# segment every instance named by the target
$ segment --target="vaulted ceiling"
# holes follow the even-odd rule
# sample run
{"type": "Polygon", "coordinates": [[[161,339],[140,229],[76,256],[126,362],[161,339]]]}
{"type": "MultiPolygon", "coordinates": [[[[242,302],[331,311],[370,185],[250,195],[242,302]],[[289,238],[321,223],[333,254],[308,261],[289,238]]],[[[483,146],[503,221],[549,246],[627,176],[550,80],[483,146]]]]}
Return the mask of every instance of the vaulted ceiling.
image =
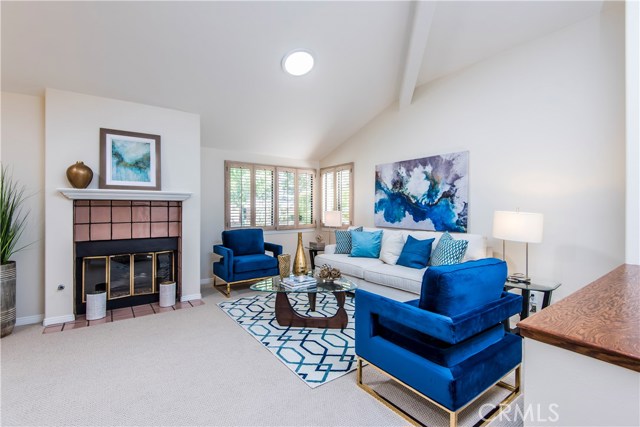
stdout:
{"type": "Polygon", "coordinates": [[[176,109],[201,114],[202,146],[313,160],[322,158],[395,101],[402,109],[410,104],[415,87],[464,68],[504,50],[539,37],[599,13],[609,2],[595,1],[454,1],[432,2],[377,1],[365,2],[294,1],[222,2],[19,2],[1,1],[2,91],[41,95],[47,87],[176,109]],[[315,54],[316,66],[307,76],[291,77],[281,69],[282,56],[296,48],[306,48],[315,54]]]}

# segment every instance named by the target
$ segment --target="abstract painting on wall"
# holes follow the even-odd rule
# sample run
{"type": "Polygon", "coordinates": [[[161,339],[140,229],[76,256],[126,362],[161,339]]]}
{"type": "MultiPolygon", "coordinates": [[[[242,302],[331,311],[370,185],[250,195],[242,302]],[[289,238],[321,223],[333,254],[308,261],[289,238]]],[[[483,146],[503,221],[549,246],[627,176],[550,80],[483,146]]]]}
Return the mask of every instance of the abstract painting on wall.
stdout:
{"type": "Polygon", "coordinates": [[[468,215],[468,151],[465,151],[391,163],[376,166],[375,177],[375,200],[374,221],[376,226],[439,231],[466,232],[468,215]]]}
{"type": "Polygon", "coordinates": [[[99,187],[107,189],[135,189],[160,190],[160,136],[156,135],[107,129],[100,129],[100,174],[99,187]]]}

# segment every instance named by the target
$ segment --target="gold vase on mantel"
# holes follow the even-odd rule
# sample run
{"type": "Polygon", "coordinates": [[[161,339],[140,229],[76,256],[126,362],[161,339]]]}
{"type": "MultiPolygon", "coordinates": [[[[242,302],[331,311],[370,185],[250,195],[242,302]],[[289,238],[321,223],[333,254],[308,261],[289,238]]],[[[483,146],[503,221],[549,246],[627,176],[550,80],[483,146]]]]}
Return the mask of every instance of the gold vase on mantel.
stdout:
{"type": "Polygon", "coordinates": [[[72,165],[66,170],[66,175],[69,181],[73,188],[83,189],[87,187],[90,183],[93,177],[93,171],[81,161],[79,161],[72,165]]]}
{"type": "Polygon", "coordinates": [[[298,234],[298,243],[293,265],[293,275],[305,275],[307,272],[307,265],[306,258],[302,241],[302,234],[300,231],[298,234]]]}

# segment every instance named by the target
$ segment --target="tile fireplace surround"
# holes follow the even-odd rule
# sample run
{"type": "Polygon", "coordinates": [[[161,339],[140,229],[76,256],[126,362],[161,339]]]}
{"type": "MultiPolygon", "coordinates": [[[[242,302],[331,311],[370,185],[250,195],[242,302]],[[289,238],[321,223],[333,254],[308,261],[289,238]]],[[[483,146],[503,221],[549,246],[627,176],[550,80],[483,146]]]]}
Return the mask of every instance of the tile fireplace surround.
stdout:
{"type": "MultiPolygon", "coordinates": [[[[76,245],[104,244],[106,242],[118,242],[128,246],[127,241],[140,242],[148,238],[152,242],[173,238],[178,241],[174,267],[174,280],[176,281],[178,302],[182,292],[181,284],[182,272],[182,201],[189,197],[191,193],[170,193],[151,191],[111,190],[92,190],[58,189],[62,194],[73,201],[73,234],[74,254],[76,245]]],[[[77,273],[74,280],[75,294],[82,279],[77,273]]],[[[74,266],[74,271],[79,271],[74,266]]]]}
{"type": "Polygon", "coordinates": [[[136,239],[141,238],[181,237],[181,215],[182,203],[178,201],[134,201],[112,200],[74,200],[74,242],[136,239]]]}

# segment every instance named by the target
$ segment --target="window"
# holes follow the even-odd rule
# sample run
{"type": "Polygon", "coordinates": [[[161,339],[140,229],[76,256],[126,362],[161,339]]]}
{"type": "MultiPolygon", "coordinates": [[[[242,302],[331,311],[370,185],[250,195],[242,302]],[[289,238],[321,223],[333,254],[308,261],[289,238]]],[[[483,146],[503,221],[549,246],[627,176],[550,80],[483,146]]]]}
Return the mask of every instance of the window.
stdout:
{"type": "Polygon", "coordinates": [[[315,171],[311,170],[233,162],[227,161],[225,165],[225,224],[227,229],[250,227],[259,227],[265,229],[285,229],[315,227],[314,197],[315,171]]]}
{"type": "Polygon", "coordinates": [[[324,225],[324,212],[337,210],[342,213],[342,225],[352,225],[353,221],[353,163],[326,168],[320,169],[321,184],[322,222],[324,225]]]}

